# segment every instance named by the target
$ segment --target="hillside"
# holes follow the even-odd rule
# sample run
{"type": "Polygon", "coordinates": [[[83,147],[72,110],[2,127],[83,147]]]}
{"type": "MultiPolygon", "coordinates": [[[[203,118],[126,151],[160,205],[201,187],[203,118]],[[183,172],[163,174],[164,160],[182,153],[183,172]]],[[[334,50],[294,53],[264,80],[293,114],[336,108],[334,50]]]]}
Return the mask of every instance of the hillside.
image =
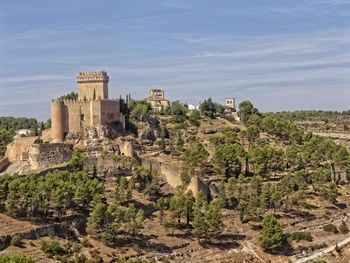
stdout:
{"type": "Polygon", "coordinates": [[[306,111],[284,112],[280,112],[274,113],[274,115],[293,122],[301,129],[312,132],[320,136],[330,138],[336,142],[344,145],[350,149],[350,110],[341,112],[333,111],[306,111]]]}
{"type": "MultiPolygon", "coordinates": [[[[184,104],[176,104],[169,110],[155,115],[144,102],[138,104],[134,102],[129,108],[128,131],[116,140],[127,140],[133,143],[135,154],[134,159],[112,151],[91,152],[89,145],[76,147],[68,165],[60,170],[46,171],[38,175],[0,175],[0,242],[1,254],[23,254],[30,257],[36,262],[252,262],[299,262],[323,249],[339,244],[348,238],[348,217],[350,213],[350,192],[348,177],[350,173],[350,159],[349,148],[330,139],[315,135],[282,116],[260,114],[251,103],[243,103],[241,123],[214,112],[188,110],[184,104]]],[[[348,249],[346,245],[324,258],[328,263],[337,262],[348,249]]],[[[343,122],[347,124],[349,116],[344,114],[343,122]]]]}

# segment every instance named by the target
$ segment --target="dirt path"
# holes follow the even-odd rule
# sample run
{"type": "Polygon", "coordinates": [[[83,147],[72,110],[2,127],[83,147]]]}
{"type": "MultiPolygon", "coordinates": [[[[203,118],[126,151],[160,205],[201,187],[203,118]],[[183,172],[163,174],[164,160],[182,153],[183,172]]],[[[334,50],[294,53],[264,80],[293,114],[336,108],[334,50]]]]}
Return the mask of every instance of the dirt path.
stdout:
{"type": "Polygon", "coordinates": [[[264,262],[264,260],[255,252],[257,249],[257,247],[252,243],[248,241],[244,241],[246,242],[242,242],[242,245],[251,253],[258,259],[262,262],[264,262]]]}
{"type": "MultiPolygon", "coordinates": [[[[298,263],[302,263],[310,261],[318,258],[326,254],[335,250],[336,246],[337,245],[331,245],[314,254],[307,257],[295,260],[294,262],[298,263]]],[[[350,237],[347,237],[347,238],[343,240],[337,244],[339,248],[340,248],[350,243],[350,237]]]]}

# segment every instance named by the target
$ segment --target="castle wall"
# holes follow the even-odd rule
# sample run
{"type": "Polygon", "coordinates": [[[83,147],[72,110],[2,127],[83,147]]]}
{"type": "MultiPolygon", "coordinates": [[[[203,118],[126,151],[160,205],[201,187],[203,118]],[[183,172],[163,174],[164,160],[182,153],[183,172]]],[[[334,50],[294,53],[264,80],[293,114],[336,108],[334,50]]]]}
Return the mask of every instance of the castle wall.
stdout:
{"type": "Polygon", "coordinates": [[[80,122],[81,116],[81,106],[84,102],[77,101],[71,100],[67,100],[63,102],[64,104],[64,133],[67,134],[68,132],[75,131],[80,131],[81,127],[81,120],[80,122]]]}
{"type": "Polygon", "coordinates": [[[85,101],[87,102],[80,102],[80,113],[84,115],[83,118],[84,116],[83,120],[81,120],[82,123],[86,125],[90,125],[92,124],[91,111],[91,105],[89,101],[85,101]]]}
{"type": "Polygon", "coordinates": [[[71,159],[73,149],[73,145],[69,144],[55,143],[45,143],[43,144],[34,144],[30,147],[29,152],[29,157],[30,169],[35,170],[44,169],[55,165],[67,162],[71,159]]]}
{"type": "Polygon", "coordinates": [[[91,110],[91,119],[92,117],[91,125],[96,126],[101,125],[101,101],[91,101],[91,110]]]}
{"type": "Polygon", "coordinates": [[[101,101],[101,124],[103,125],[108,123],[113,122],[119,121],[120,111],[120,104],[118,100],[105,100],[101,101]]]}
{"type": "Polygon", "coordinates": [[[32,145],[37,137],[33,136],[31,137],[24,137],[18,138],[16,139],[7,146],[7,149],[5,155],[9,160],[10,162],[14,162],[18,161],[22,159],[22,154],[25,153],[29,152],[30,149],[32,145]]]}

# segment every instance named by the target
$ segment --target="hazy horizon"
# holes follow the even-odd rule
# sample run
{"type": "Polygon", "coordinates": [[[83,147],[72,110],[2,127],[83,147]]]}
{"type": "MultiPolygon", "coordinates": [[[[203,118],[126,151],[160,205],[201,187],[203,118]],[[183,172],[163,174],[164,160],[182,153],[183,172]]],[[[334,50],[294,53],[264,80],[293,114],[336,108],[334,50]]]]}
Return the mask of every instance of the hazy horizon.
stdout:
{"type": "Polygon", "coordinates": [[[250,100],[262,111],[317,110],[348,110],[350,106],[350,0],[336,0],[282,1],[222,1],[196,0],[192,1],[178,0],[102,1],[46,1],[42,0],[26,1],[5,1],[1,2],[0,19],[0,32],[2,36],[0,43],[0,116],[34,117],[44,121],[50,117],[50,100],[77,89],[75,78],[79,71],[107,71],[110,78],[109,91],[111,99],[131,93],[134,99],[141,99],[147,96],[150,87],[159,87],[165,90],[167,98],[171,101],[180,100],[187,103],[196,104],[211,96],[215,102],[223,103],[225,97],[235,97],[237,101],[250,100]]]}

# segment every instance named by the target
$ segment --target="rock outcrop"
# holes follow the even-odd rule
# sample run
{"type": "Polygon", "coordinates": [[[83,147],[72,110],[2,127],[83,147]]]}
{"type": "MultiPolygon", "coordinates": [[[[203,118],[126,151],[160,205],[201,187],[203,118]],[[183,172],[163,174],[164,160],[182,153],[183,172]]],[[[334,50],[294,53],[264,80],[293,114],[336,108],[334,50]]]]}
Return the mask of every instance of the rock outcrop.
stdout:
{"type": "Polygon", "coordinates": [[[151,141],[153,142],[157,140],[155,139],[161,138],[162,134],[162,132],[164,137],[168,137],[168,132],[166,129],[162,129],[162,128],[158,119],[159,118],[153,117],[149,117],[146,121],[145,123],[139,124],[138,131],[138,136],[140,140],[147,141],[151,141]]]}

